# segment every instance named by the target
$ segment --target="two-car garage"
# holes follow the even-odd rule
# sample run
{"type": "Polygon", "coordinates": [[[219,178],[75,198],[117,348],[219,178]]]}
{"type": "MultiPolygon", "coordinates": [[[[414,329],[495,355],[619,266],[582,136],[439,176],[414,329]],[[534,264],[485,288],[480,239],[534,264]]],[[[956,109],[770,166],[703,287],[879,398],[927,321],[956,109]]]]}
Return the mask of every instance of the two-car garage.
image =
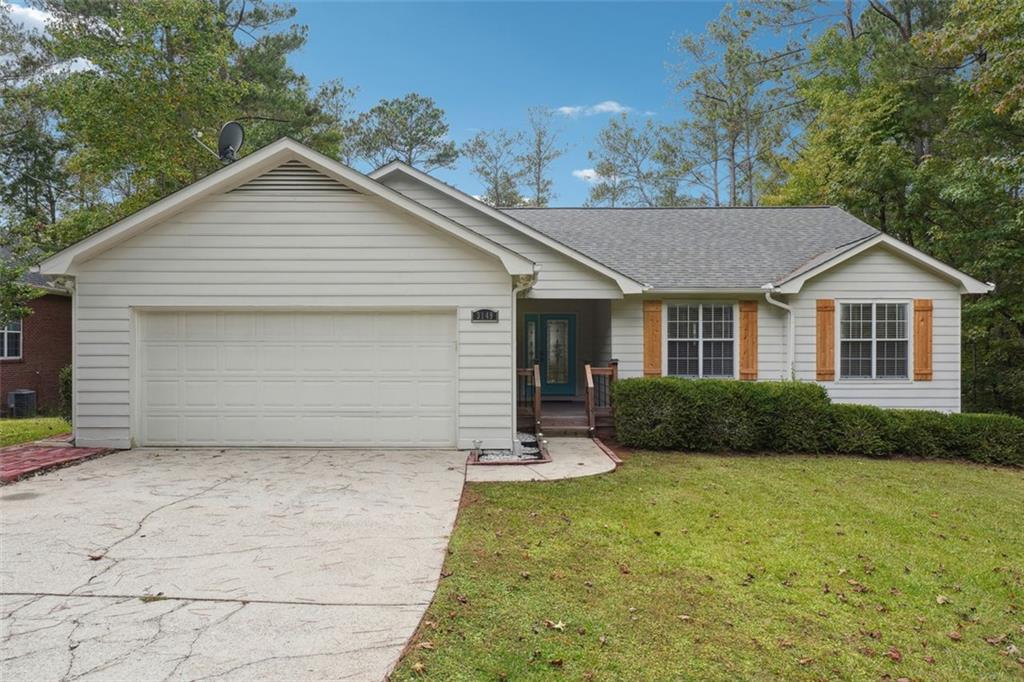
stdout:
{"type": "Polygon", "coordinates": [[[141,311],[137,313],[138,411],[136,418],[139,445],[217,445],[449,447],[456,445],[456,312],[451,309],[383,312],[234,310],[204,311],[141,311]]]}

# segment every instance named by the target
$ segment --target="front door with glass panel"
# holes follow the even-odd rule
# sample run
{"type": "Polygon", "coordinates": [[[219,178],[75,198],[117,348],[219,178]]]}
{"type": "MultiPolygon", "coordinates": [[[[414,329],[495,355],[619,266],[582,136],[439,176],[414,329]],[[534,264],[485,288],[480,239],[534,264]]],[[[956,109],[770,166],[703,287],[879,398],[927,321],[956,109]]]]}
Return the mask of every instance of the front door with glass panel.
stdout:
{"type": "Polygon", "coordinates": [[[575,315],[565,314],[525,314],[525,362],[528,367],[536,364],[540,364],[542,396],[573,396],[576,392],[576,320],[575,315]]]}

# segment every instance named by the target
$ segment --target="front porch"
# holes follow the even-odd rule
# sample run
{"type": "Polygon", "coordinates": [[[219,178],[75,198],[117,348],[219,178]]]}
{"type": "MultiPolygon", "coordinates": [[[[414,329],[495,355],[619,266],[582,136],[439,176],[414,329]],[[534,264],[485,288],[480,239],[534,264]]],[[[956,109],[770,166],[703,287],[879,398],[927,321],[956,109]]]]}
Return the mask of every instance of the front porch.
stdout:
{"type": "Polygon", "coordinates": [[[592,436],[601,433],[608,435],[612,432],[611,384],[617,377],[617,364],[611,357],[611,326],[610,301],[565,299],[549,300],[522,299],[519,303],[516,323],[517,393],[517,429],[545,436],[592,436]]]}

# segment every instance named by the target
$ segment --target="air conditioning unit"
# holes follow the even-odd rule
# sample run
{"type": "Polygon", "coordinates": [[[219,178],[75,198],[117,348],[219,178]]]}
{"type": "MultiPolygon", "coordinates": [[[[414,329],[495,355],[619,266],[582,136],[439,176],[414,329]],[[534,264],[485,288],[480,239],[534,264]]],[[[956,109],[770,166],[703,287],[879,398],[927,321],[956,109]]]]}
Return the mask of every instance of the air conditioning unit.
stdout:
{"type": "Polygon", "coordinates": [[[7,405],[10,416],[15,417],[35,417],[37,408],[36,392],[28,389],[19,389],[8,393],[8,400],[7,405]]]}

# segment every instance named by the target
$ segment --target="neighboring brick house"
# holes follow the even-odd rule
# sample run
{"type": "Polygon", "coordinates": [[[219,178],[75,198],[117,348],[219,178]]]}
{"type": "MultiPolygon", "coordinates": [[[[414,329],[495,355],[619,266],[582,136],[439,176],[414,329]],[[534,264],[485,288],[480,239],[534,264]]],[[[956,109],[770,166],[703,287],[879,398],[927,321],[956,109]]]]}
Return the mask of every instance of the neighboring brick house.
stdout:
{"type": "Polygon", "coordinates": [[[25,275],[25,281],[44,291],[43,295],[28,302],[33,314],[0,328],[0,413],[7,415],[8,393],[20,389],[34,390],[37,394],[37,409],[43,413],[53,413],[59,409],[59,374],[61,369],[71,363],[72,331],[71,321],[72,311],[71,297],[66,293],[50,286],[43,276],[33,273],[25,275]]]}

